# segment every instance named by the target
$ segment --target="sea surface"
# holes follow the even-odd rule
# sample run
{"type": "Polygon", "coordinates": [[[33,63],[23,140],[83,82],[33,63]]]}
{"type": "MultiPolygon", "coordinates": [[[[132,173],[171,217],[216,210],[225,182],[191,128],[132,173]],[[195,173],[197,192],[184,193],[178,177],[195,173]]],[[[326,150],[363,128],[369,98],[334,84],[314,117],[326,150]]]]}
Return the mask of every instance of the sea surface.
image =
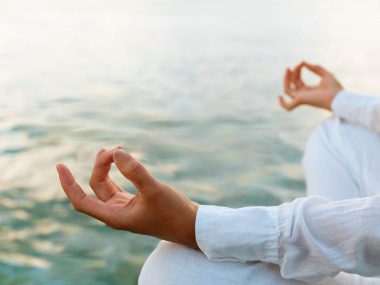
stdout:
{"type": "MultiPolygon", "coordinates": [[[[159,179],[177,188],[197,203],[238,207],[260,205],[277,205],[307,195],[302,165],[302,157],[307,139],[320,122],[332,114],[310,107],[303,107],[289,113],[279,107],[276,96],[282,93],[282,79],[286,67],[292,67],[302,60],[321,64],[336,74],[346,89],[380,95],[380,33],[379,1],[255,1],[111,0],[0,1],[0,284],[135,284],[144,261],[157,244],[157,239],[114,230],[91,218],[75,211],[60,187],[55,167],[56,163],[65,163],[71,168],[78,182],[91,194],[88,181],[96,153],[103,147],[110,148],[120,145],[137,158],[159,179]]],[[[135,193],[136,189],[112,167],[111,177],[128,191],[135,193]]],[[[319,80],[310,73],[304,72],[307,83],[315,84],[319,80]]]]}

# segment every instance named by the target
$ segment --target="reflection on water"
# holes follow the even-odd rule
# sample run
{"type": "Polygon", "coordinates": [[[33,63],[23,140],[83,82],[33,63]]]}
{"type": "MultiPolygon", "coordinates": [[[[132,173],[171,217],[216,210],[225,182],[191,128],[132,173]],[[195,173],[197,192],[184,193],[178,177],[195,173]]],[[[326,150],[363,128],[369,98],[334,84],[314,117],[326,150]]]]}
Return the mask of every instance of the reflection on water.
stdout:
{"type": "MultiPolygon", "coordinates": [[[[0,284],[135,284],[142,265],[157,243],[156,239],[113,230],[94,220],[74,211],[59,185],[54,164],[61,162],[68,164],[81,184],[86,187],[95,154],[100,148],[121,145],[143,162],[156,177],[174,186],[199,203],[238,207],[252,205],[276,205],[306,194],[301,164],[302,152],[308,136],[326,113],[306,107],[288,115],[278,107],[275,96],[281,92],[282,73],[285,67],[305,58],[326,65],[339,75],[346,88],[380,94],[379,71],[372,58],[379,48],[378,34],[379,28],[378,7],[374,1],[333,2],[281,1],[200,2],[162,1],[80,1],[24,1],[3,2],[0,12],[0,201],[0,284]]],[[[134,187],[112,168],[111,176],[122,186],[134,193],[134,187]]]]}

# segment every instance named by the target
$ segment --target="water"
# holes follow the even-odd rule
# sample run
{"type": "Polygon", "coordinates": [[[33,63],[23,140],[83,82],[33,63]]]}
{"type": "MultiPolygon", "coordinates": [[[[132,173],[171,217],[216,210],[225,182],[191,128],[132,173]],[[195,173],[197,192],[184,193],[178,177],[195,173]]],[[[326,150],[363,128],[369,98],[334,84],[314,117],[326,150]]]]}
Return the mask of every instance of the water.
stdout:
{"type": "MultiPolygon", "coordinates": [[[[87,192],[92,193],[87,185],[95,155],[100,148],[121,145],[143,162],[156,177],[174,186],[199,203],[239,207],[253,205],[276,205],[305,195],[305,186],[301,164],[303,150],[308,137],[321,120],[330,114],[321,110],[305,107],[289,114],[280,109],[275,98],[281,91],[284,68],[305,59],[322,64],[334,71],[347,89],[380,95],[378,59],[379,1],[235,1],[231,2],[213,1],[32,1],[0,1],[0,236],[0,284],[136,284],[138,274],[146,258],[158,243],[156,239],[113,230],[90,218],[74,211],[59,185],[55,163],[66,162],[87,192]]],[[[136,189],[113,168],[110,176],[126,189],[134,193],[136,189]]],[[[316,78],[306,73],[308,82],[316,82],[316,78]]]]}

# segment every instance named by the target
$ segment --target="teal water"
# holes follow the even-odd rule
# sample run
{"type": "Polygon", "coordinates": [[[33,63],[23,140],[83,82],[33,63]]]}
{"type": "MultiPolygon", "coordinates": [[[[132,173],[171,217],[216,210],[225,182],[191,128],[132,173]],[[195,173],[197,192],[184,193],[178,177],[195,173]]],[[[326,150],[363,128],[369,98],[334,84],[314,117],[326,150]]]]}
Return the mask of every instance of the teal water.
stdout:
{"type": "MultiPolygon", "coordinates": [[[[59,185],[55,163],[66,162],[87,192],[91,193],[88,182],[95,155],[101,147],[109,148],[120,145],[143,162],[156,177],[176,187],[198,203],[238,207],[254,205],[277,205],[305,195],[305,184],[301,162],[307,138],[318,124],[329,113],[307,107],[288,113],[280,109],[275,98],[281,92],[283,69],[305,59],[322,64],[334,71],[347,89],[380,95],[379,70],[376,56],[380,46],[377,34],[380,30],[378,1],[235,1],[231,2],[215,1],[31,1],[22,0],[0,3],[0,284],[136,284],[139,272],[146,258],[158,243],[156,239],[110,229],[93,219],[74,211],[59,185]]],[[[113,168],[110,175],[126,189],[134,193],[136,189],[113,168]]],[[[310,74],[305,74],[308,82],[317,82],[310,74]]]]}

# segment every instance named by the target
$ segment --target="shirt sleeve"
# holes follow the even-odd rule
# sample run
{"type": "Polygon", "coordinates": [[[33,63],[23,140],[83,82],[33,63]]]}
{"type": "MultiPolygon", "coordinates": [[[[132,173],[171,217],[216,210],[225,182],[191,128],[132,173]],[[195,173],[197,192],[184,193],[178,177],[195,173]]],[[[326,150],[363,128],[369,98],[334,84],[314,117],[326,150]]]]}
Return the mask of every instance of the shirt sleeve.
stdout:
{"type": "Polygon", "coordinates": [[[278,211],[277,207],[248,207],[237,209],[233,209],[225,207],[211,206],[205,206],[201,205],[198,209],[196,219],[196,240],[199,247],[211,261],[238,261],[243,262],[260,260],[271,263],[279,263],[278,256],[278,237],[279,233],[278,226],[278,211]]]}
{"type": "Polygon", "coordinates": [[[375,132],[380,133],[380,96],[367,95],[363,95],[348,91],[342,89],[335,97],[332,103],[331,108],[335,115],[348,121],[352,123],[358,124],[362,126],[375,132]]]}
{"type": "Polygon", "coordinates": [[[217,261],[259,261],[275,263],[280,265],[282,277],[289,279],[295,279],[306,282],[317,282],[326,277],[333,277],[342,271],[367,276],[380,276],[380,195],[371,197],[334,201],[318,196],[297,199],[290,203],[286,203],[276,207],[250,207],[238,209],[210,206],[199,206],[196,222],[196,236],[199,247],[210,260],[217,261]]]}

